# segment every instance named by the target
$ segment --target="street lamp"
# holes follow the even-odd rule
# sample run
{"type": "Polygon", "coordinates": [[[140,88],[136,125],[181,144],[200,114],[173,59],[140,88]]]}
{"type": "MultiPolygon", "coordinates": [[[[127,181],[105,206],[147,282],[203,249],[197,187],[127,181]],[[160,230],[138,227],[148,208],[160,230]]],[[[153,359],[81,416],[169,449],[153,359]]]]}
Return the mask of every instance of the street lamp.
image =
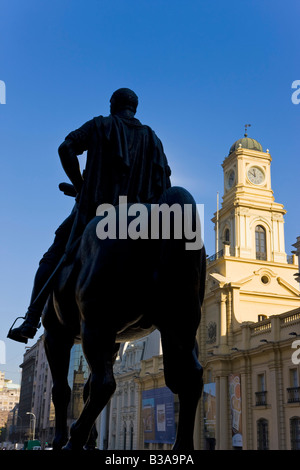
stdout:
{"type": "Polygon", "coordinates": [[[33,441],[35,438],[35,433],[36,421],[36,417],[34,413],[30,412],[26,412],[27,415],[32,415],[34,419],[33,420],[33,441]]]}
{"type": "Polygon", "coordinates": [[[19,431],[19,442],[21,442],[22,432],[23,424],[21,416],[17,415],[16,423],[19,418],[21,421],[21,427],[19,431]]]}

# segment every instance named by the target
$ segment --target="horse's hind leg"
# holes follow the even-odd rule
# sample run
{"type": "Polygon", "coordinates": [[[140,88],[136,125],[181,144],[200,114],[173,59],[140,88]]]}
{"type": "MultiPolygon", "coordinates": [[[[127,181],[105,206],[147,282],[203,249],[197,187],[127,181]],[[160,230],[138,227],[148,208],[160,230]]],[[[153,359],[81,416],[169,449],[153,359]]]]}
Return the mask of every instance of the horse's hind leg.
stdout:
{"type": "MultiPolygon", "coordinates": [[[[94,450],[96,449],[98,433],[96,427],[95,423],[92,427],[92,428],[87,441],[85,445],[84,446],[84,450],[94,450]]],[[[90,384],[91,376],[91,375],[90,375],[84,387],[83,397],[84,401],[85,404],[89,397],[90,384]]],[[[117,344],[116,343],[115,347],[113,359],[112,363],[114,364],[119,349],[119,345],[117,344]]]]}
{"type": "Polygon", "coordinates": [[[73,337],[68,334],[57,322],[57,325],[53,325],[53,328],[45,329],[44,342],[45,349],[53,380],[52,395],[53,402],[55,409],[55,436],[53,442],[53,450],[60,450],[66,443],[68,439],[67,414],[67,410],[70,399],[71,391],[67,380],[70,356],[70,351],[73,345],[74,341],[73,337]]]}
{"type": "Polygon", "coordinates": [[[68,443],[63,450],[80,450],[84,447],[88,440],[93,426],[99,414],[106,405],[114,392],[116,387],[115,381],[113,375],[113,363],[115,348],[115,340],[114,335],[110,334],[104,327],[100,328],[93,324],[91,326],[86,322],[82,322],[81,334],[83,350],[90,369],[89,388],[89,394],[81,414],[77,421],[72,426],[70,432],[70,438],[68,443]]]}
{"type": "Polygon", "coordinates": [[[164,370],[166,385],[170,388],[173,393],[178,394],[179,402],[179,417],[176,441],[172,450],[184,452],[191,451],[194,449],[193,437],[195,418],[198,403],[201,396],[203,384],[202,377],[203,371],[197,357],[197,344],[184,344],[181,338],[176,335],[172,335],[172,331],[167,331],[166,333],[162,332],[162,342],[164,362],[164,370]]]}

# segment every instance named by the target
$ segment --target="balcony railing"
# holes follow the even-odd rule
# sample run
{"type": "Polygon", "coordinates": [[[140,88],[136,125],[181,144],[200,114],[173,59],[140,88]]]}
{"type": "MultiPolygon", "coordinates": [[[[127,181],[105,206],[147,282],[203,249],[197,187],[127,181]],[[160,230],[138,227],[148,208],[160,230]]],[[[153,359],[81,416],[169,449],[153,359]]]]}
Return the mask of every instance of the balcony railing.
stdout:
{"type": "Polygon", "coordinates": [[[288,403],[295,403],[300,402],[300,387],[289,387],[291,388],[287,388],[288,396],[288,403]]]}
{"type": "Polygon", "coordinates": [[[256,259],[261,260],[267,260],[267,256],[266,252],[264,252],[256,251],[256,259]]]}
{"type": "Polygon", "coordinates": [[[263,406],[267,405],[267,391],[260,391],[255,393],[256,399],[256,406],[263,406]]]}
{"type": "Polygon", "coordinates": [[[213,255],[208,258],[207,259],[207,263],[209,264],[214,261],[222,257],[223,257],[223,249],[219,251],[213,255]]]}

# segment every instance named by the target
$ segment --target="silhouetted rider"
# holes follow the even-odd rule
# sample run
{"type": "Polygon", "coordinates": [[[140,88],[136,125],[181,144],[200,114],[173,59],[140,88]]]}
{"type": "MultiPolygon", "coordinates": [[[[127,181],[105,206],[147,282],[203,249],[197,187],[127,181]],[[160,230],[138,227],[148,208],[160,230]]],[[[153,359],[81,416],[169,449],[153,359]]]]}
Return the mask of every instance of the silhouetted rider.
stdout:
{"type": "Polygon", "coordinates": [[[156,203],[164,191],[170,187],[170,169],[160,140],[149,126],[144,125],[134,117],[138,103],[138,98],[132,90],[126,88],[122,88],[114,92],[110,100],[110,115],[106,117],[100,116],[93,118],[78,129],[70,133],[59,147],[58,151],[62,165],[74,188],[77,195],[76,203],[72,212],[56,231],[53,244],[45,254],[41,260],[35,277],[31,299],[24,321],[19,328],[10,328],[8,337],[17,341],[27,343],[28,338],[33,338],[40,324],[40,319],[46,302],[52,288],[52,284],[55,274],[63,263],[67,253],[82,234],[86,225],[96,214],[96,209],[99,204],[107,203],[114,205],[118,204],[119,196],[127,196],[128,203],[156,203]],[[87,160],[83,179],[77,157],[87,150],[87,160]]]}

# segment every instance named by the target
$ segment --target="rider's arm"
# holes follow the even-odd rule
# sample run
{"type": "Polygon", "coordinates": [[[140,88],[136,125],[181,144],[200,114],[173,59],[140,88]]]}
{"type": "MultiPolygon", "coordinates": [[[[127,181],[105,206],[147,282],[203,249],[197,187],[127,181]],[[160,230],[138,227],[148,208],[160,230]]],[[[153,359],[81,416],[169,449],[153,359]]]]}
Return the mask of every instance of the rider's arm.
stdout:
{"type": "Polygon", "coordinates": [[[58,150],[59,156],[64,170],[67,175],[78,193],[80,192],[83,184],[83,180],[78,159],[77,156],[81,154],[86,150],[88,150],[90,135],[92,131],[93,126],[92,121],[89,121],[80,128],[72,132],[66,137],[64,142],[60,146],[58,150]]]}
{"type": "Polygon", "coordinates": [[[61,163],[66,174],[69,178],[75,188],[76,192],[80,193],[83,183],[83,179],[81,174],[79,162],[72,142],[70,139],[66,139],[59,147],[58,152],[60,157],[61,163]]]}

